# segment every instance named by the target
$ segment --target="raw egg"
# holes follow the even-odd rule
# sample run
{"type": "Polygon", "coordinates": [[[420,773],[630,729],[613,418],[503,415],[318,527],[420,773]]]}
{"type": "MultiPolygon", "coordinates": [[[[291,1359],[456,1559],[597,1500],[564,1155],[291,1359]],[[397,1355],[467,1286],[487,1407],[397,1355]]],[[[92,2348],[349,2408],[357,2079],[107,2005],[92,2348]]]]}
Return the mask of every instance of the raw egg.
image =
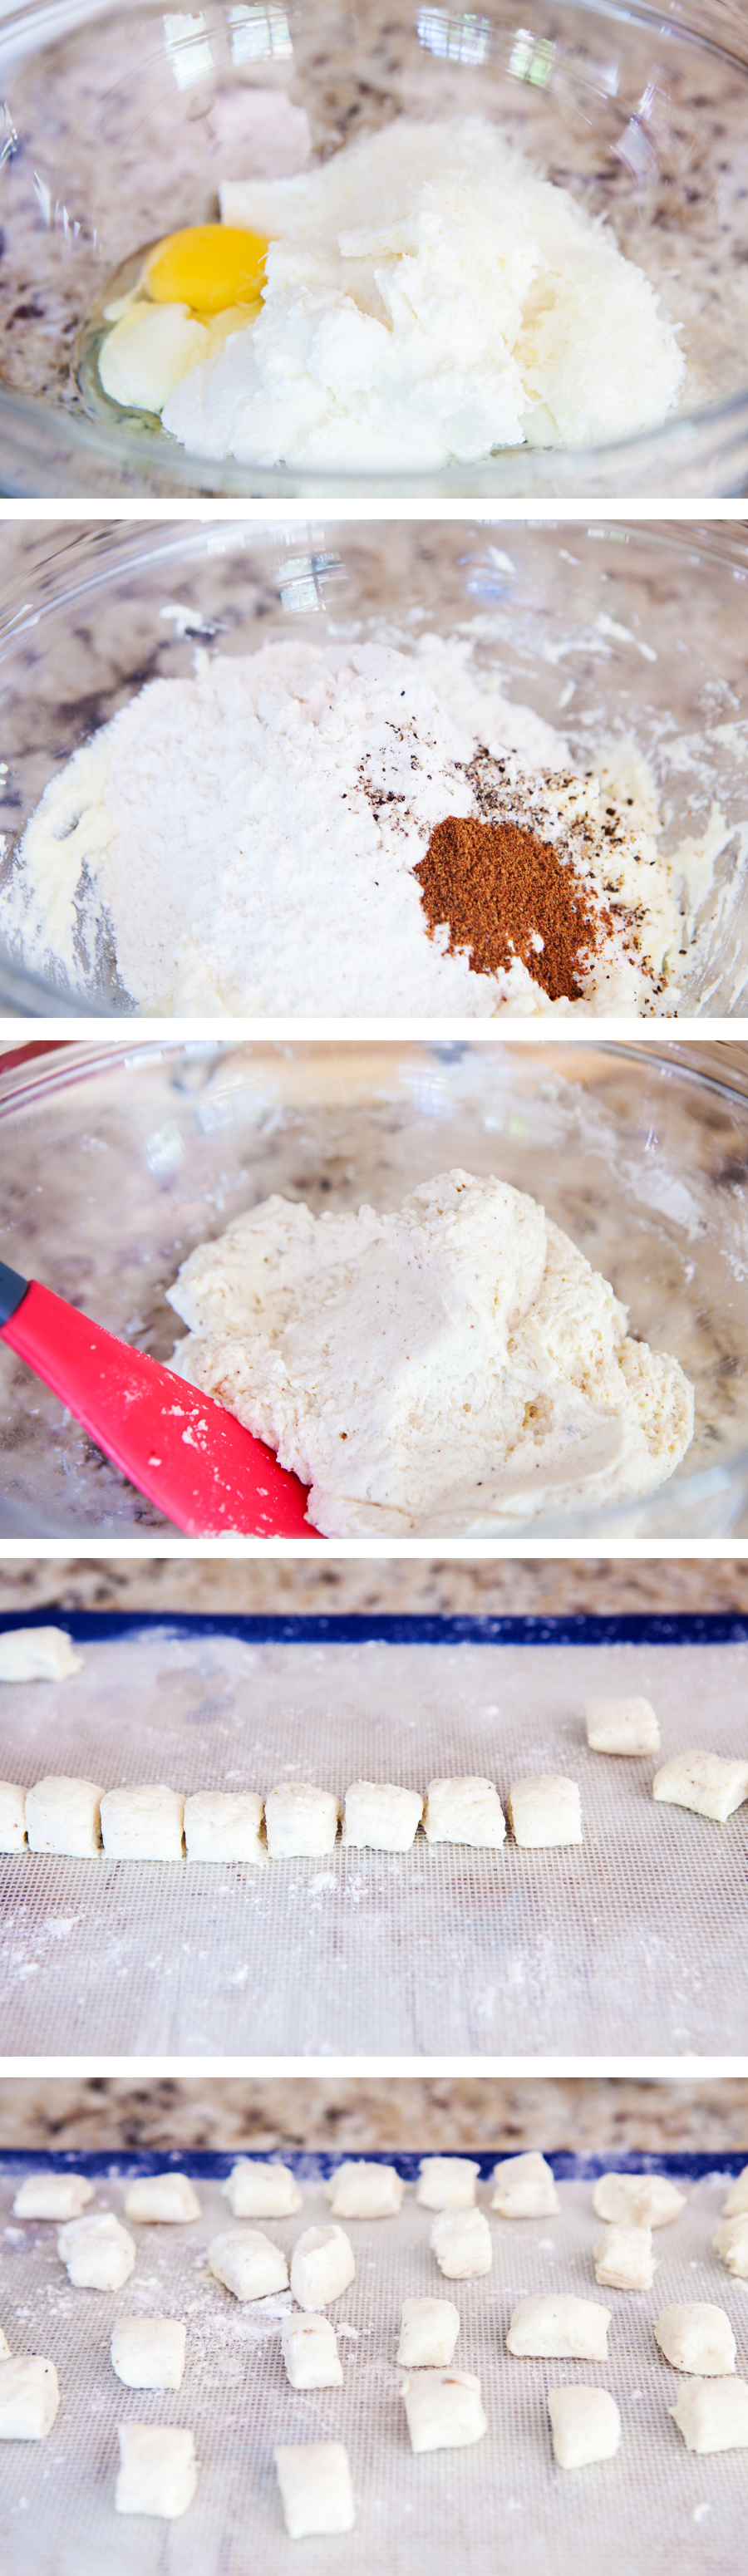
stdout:
{"type": "Polygon", "coordinates": [[[150,298],[160,304],[185,304],[196,314],[215,315],[229,307],[257,303],[261,293],[268,242],[250,231],[217,223],[185,228],[160,241],[148,262],[143,283],[150,298]]]}

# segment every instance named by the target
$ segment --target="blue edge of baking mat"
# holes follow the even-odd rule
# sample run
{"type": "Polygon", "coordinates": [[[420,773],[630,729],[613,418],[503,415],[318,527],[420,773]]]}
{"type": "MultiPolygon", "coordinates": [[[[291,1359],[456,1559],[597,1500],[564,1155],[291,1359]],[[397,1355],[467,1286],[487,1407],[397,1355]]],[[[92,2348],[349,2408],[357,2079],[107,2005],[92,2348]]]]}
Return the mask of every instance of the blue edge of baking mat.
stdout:
{"type": "Polygon", "coordinates": [[[436,1645],[471,1644],[524,1646],[706,1645],[748,1643],[748,1615],[731,1612],[615,1615],[589,1614],[501,1616],[371,1615],[246,1615],[128,1611],[71,1611],[51,1602],[38,1609],[2,1616],[1,1632],[61,1624],[76,1642],[110,1639],[151,1628],[177,1636],[226,1634],[252,1644],[270,1643],[436,1645]]]}

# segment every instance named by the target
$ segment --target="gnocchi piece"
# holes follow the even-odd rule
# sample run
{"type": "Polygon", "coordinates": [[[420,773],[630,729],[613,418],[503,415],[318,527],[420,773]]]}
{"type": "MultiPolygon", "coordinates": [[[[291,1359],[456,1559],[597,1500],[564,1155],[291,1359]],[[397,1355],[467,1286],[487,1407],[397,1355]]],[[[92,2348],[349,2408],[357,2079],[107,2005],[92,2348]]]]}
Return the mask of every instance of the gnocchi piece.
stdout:
{"type": "Polygon", "coordinates": [[[167,2171],[160,2174],[136,2179],[128,2187],[125,2202],[125,2215],[130,2221],[143,2225],[163,2223],[186,2224],[200,2217],[201,2205],[192,2184],[187,2176],[178,2172],[167,2171]]]}
{"type": "Polygon", "coordinates": [[[421,2159],[416,2197],[419,2204],[434,2210],[467,2208],[475,2205],[476,2185],[480,2172],[480,2166],[471,2160],[455,2157],[435,2156],[421,2159]]]}
{"type": "Polygon", "coordinates": [[[415,2369],[447,2367],[452,2361],[460,2329],[459,2312],[451,2301],[429,2297],[409,2297],[402,2302],[400,2337],[396,2359],[399,2366],[415,2369]]]}
{"type": "Polygon", "coordinates": [[[60,2403],[58,2380],[54,2364],[46,2358],[34,2355],[0,2359],[0,2441],[45,2439],[55,2421],[60,2403]]]}
{"type": "Polygon", "coordinates": [[[621,2421],[619,2409],[611,2394],[605,2390],[576,2384],[549,2391],[547,2399],[554,2455],[557,2465],[567,2471],[612,2457],[618,2449],[621,2436],[621,2421]]]}
{"type": "Polygon", "coordinates": [[[111,1790],[101,1799],[101,1826],[105,1853],[108,1858],[173,1862],[181,1860],[183,1855],[184,1797],[163,1783],[111,1790]]]}
{"type": "Polygon", "coordinates": [[[102,2290],[115,2290],[121,2288],[134,2270],[136,2249],[134,2241],[113,2213],[103,2211],[87,2216],[76,2218],[63,2228],[57,2240],[57,2251],[74,2286],[102,2290]]]}
{"type": "Polygon", "coordinates": [[[332,1852],[336,1842],[340,1812],[339,1802],[332,1792],[302,1783],[284,1783],[270,1791],[265,1801],[265,1821],[268,1853],[271,1859],[302,1856],[314,1857],[332,1852]]]}
{"type": "Polygon", "coordinates": [[[653,2255],[651,2227],[613,2225],[607,2227],[594,2248],[595,2279],[600,2286],[641,2291],[652,2287],[656,2265],[653,2255]]]}
{"type": "Polygon", "coordinates": [[[84,1658],[77,1654],[68,1634],[54,1625],[24,1629],[20,1628],[0,1633],[0,1682],[16,1682],[30,1680],[61,1680],[72,1676],[83,1668],[84,1658]]]}
{"type": "Polygon", "coordinates": [[[0,2358],[10,2358],[10,2347],[3,2330],[0,2327],[0,2358]]]}
{"type": "Polygon", "coordinates": [[[585,1702],[585,1716],[588,1747],[593,1750],[609,1755],[642,1757],[656,1754],[660,1747],[660,1731],[656,1714],[648,1701],[642,1697],[614,1698],[592,1697],[585,1702]]]}
{"type": "Polygon", "coordinates": [[[655,2338],[664,2356],[674,2368],[699,2377],[722,2377],[735,2371],[736,2347],[733,2331],[725,2311],[711,2304],[694,2302],[674,2305],[661,2311],[654,2328],[655,2338]]]}
{"type": "Polygon", "coordinates": [[[572,2294],[530,2294],[513,2310],[506,2338],[507,2351],[518,2357],[570,2358],[604,2362],[607,2358],[607,2333],[612,2313],[600,2304],[581,2299],[572,2294]]]}
{"type": "Polygon", "coordinates": [[[25,1792],[21,1786],[7,1781],[0,1781],[0,1852],[9,1853],[20,1851],[27,1847],[27,1837],[25,1811],[25,1792]]]}
{"type": "Polygon", "coordinates": [[[483,2437],[488,2426],[482,2402],[479,2378],[467,2372],[446,2368],[421,2370],[404,2381],[402,2389],[412,2450],[417,2453],[471,2445],[483,2437]]]}
{"type": "Polygon", "coordinates": [[[609,2222],[629,2226],[648,2226],[653,2229],[671,2223],[686,2205],[686,2198],[668,2178],[660,2175],[630,2174],[611,2172],[600,2177],[594,2187],[592,2199],[596,2214],[609,2222]]]}
{"type": "Polygon", "coordinates": [[[293,2313],[284,2318],[281,2333],[281,2349],[287,2376],[291,2386],[297,2389],[309,2389],[341,2386],[344,2379],[335,2329],[331,2320],[321,2313],[306,2313],[293,2313]]]}
{"type": "Polygon", "coordinates": [[[134,2388],[179,2389],[183,2377],[186,2351],[186,2326],[183,2321],[161,2317],[134,2316],[120,2318],[112,2333],[110,2355],[114,2371],[123,2384],[134,2388]]]}
{"type": "Polygon", "coordinates": [[[420,1793],[399,1786],[358,1781],[346,1791],[343,1819],[343,1843],[400,1853],[411,1847],[423,1814],[424,1800],[420,1793]]]}
{"type": "Polygon", "coordinates": [[[208,2249],[209,2268],[215,2278],[241,2302],[259,2299],[287,2288],[289,2282],[288,2267],[282,2250],[259,2229],[242,2227],[217,2235],[210,2243],[208,2249]]]}
{"type": "Polygon", "coordinates": [[[236,2218],[276,2217],[294,2214],[303,2206],[303,2199],[293,2174],[285,2165],[250,2159],[238,2159],[222,2188],[236,2218]]]}
{"type": "Polygon", "coordinates": [[[534,1848],[581,1844],[583,1839],[580,1790],[575,1780],[557,1775],[539,1775],[514,1782],[507,1795],[507,1815],[516,1844],[524,1848],[534,1848]]]}
{"type": "Polygon", "coordinates": [[[27,1792],[25,1800],[25,1819],[30,1851],[78,1858],[99,1857],[101,1846],[100,1811],[101,1789],[88,1780],[52,1774],[38,1782],[27,1792]]]}
{"type": "Polygon", "coordinates": [[[705,2454],[748,2446],[748,2383],[742,2380],[726,2378],[706,2382],[696,2377],[683,2387],[671,2415],[689,2451],[705,2454]]]}
{"type": "Polygon", "coordinates": [[[558,2213],[559,2203],[551,2167],[539,2151],[530,2151],[499,2162],[490,2177],[494,2187],[490,2207],[506,2218],[543,2217],[558,2213]]]}
{"type": "Polygon", "coordinates": [[[468,2278],[481,2276],[490,2272],[493,2255],[492,2241],[487,2219],[482,2211],[475,2208],[468,2210],[442,2210],[434,2221],[429,2241],[443,2276],[450,2278],[468,2278]]]}
{"type": "Polygon", "coordinates": [[[476,1848],[498,1848],[504,1843],[506,1830],[504,1815],[495,1786],[488,1780],[477,1777],[435,1779],[429,1784],[423,1818],[424,1830],[429,1843],[443,1841],[463,1844],[476,1848]]]}
{"type": "Polygon", "coordinates": [[[350,2241],[342,2228],[334,2222],[326,2226],[309,2228],[298,2238],[293,2251],[290,2273],[290,2286],[299,2306],[306,2311],[323,2309],[340,2297],[355,2277],[355,2259],[350,2241]]]}
{"type": "Polygon", "coordinates": [[[397,2214],[402,2204],[405,2185],[394,2167],[386,2164],[348,2161],[342,2165],[325,2185],[325,2194],[330,2201],[333,2216],[345,2219],[387,2217],[397,2214]]]}
{"type": "Polygon", "coordinates": [[[747,2164],[733,2182],[723,2205],[722,2215],[726,2218],[736,2216],[748,2211],[748,2166],[747,2164]]]}
{"type": "Polygon", "coordinates": [[[22,2218],[61,2221],[78,2217],[94,2198],[94,2186],[85,2176],[73,2173],[61,2173],[50,2171],[30,2175],[19,2188],[13,2203],[13,2214],[22,2218]]]}
{"type": "Polygon", "coordinates": [[[352,2530],[355,2524],[356,2508],[346,2447],[339,2441],[277,2446],[274,2454],[286,2529],[289,2536],[296,2539],[314,2535],[331,2535],[352,2530]]]}
{"type": "Polygon", "coordinates": [[[259,1866],[266,1866],[268,1854],[260,1832],[263,1815],[263,1800],[258,1793],[248,1790],[234,1793],[203,1791],[188,1796],[185,1801],[184,1824],[187,1860],[215,1863],[247,1862],[259,1866]]]}
{"type": "Polygon", "coordinates": [[[145,2514],[169,2520],[179,2518],[189,2507],[196,2495],[197,2475],[192,2429],[130,2423],[118,2427],[120,2466],[115,2488],[115,2509],[118,2513],[145,2514]]]}
{"type": "Polygon", "coordinates": [[[733,2276],[742,2279],[748,2279],[748,2209],[734,2217],[723,2220],[712,2240],[712,2246],[733,2276]]]}
{"type": "Polygon", "coordinates": [[[728,1760],[710,1752],[691,1750],[670,1758],[655,1774],[652,1790],[654,1800],[683,1807],[715,1821],[726,1821],[748,1797],[748,1761],[728,1760]]]}

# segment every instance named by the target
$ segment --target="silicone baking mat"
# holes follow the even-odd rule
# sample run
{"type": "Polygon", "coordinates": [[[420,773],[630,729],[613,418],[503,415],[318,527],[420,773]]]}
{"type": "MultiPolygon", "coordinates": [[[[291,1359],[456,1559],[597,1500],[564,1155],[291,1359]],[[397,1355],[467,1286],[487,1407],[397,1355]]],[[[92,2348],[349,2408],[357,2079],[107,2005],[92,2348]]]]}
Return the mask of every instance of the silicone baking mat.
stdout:
{"type": "MultiPolygon", "coordinates": [[[[97,2180],[97,2202],[122,2214],[127,2176],[178,2163],[194,2177],[203,2212],[195,2226],[136,2228],[136,2270],[118,2295],[74,2290],[56,2253],[57,2227],[13,2220],[11,2203],[21,2176],[47,2158],[0,2159],[0,2200],[4,2224],[0,2316],[13,2351],[36,2350],[55,2361],[62,2392],[59,2418],[44,2444],[0,2444],[0,2549],[6,2576],[181,2576],[247,2576],[263,2567],[276,2576],[349,2569],[357,2576],[511,2576],[597,2576],[606,2565],[628,2576],[745,2576],[748,2452],[690,2455],[668,2416],[684,2383],[659,2354],[652,2327],[662,2305],[703,2299],[725,2307],[735,2328],[739,2375],[748,2376],[748,2293],[719,2263],[710,2246],[737,2156],[717,2172],[706,2158],[628,2159],[629,2169],[665,2170],[682,2180],[688,2206],[653,2238],[659,2266],[649,2294],[600,2291],[591,2256],[601,2228],[592,2208],[592,2179],[605,2165],[556,2155],[561,2213],[544,2221],[505,2222],[492,2214],[493,2270],[479,2281],[446,2283],[428,2247],[433,2214],[417,2207],[412,2187],[396,2220],[348,2223],[356,2258],[356,2281],[333,2309],[345,2377],[342,2390],[301,2393],[289,2389],[280,2355],[280,2326],[291,2295],[241,2306],[207,2274],[205,2249],[213,2234],[233,2222],[219,2186],[232,2157],[55,2158],[97,2180]],[[482,2442],[464,2451],[412,2456],[394,2357],[403,2296],[450,2295],[462,2318],[455,2362],[480,2376],[488,2427],[482,2442]],[[173,2523],[114,2514],[118,2422],[191,2425],[200,2466],[197,2499],[185,2517],[173,2523]],[[353,2534],[296,2544],[285,2536],[274,2469],[274,2443],[342,2439],[348,2448],[358,2510],[353,2534]],[[606,2365],[514,2360],[505,2351],[504,2335],[515,2300],[538,2289],[595,2297],[613,2311],[606,2365]],[[555,2468],[549,2438],[545,2391],[569,2381],[607,2386],[620,2406],[623,2439],[615,2459],[572,2474],[555,2468]],[[111,2371],[108,2342],[118,2316],[132,2313],[180,2315],[188,2327],[187,2365],[180,2392],[127,2391],[111,2371]]],[[[303,2212],[266,2230],[289,2254],[300,2229],[330,2215],[320,2185],[335,2160],[291,2155],[306,2197],[303,2212]]],[[[488,2212],[491,2157],[482,2156],[479,2199],[488,2212]]],[[[392,2158],[412,2181],[417,2158],[392,2158]]]]}
{"type": "Polygon", "coordinates": [[[558,1770],[581,1783],[584,1846],[528,1853],[508,1842],[496,1853],[425,1842],[398,1856],[341,1846],[327,1858],[238,1867],[6,1857],[1,1866],[0,2048],[7,2054],[273,2055],[731,2054],[747,2048],[748,1807],[722,1826],[651,1801],[652,1761],[613,1760],[588,1752],[582,1714],[586,1694],[642,1692],[658,1709],[664,1755],[697,1744],[744,1757],[748,1748],[748,1629],[739,1620],[580,1622],[132,1621],[84,1616],[64,1620],[86,1659],[74,1680],[0,1688],[0,1775],[27,1785],[50,1771],[84,1774],[102,1786],[162,1780],[184,1791],[309,1779],[340,1794],[357,1776],[425,1788],[437,1774],[487,1774],[504,1797],[513,1776],[558,1770]]]}

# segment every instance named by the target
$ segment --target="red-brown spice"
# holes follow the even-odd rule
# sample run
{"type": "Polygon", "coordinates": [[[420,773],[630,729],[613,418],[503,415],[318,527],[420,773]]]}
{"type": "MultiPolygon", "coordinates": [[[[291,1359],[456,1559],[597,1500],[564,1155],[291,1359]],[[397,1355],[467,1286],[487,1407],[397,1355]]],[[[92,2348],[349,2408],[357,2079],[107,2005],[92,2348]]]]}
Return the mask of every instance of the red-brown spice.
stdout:
{"type": "Polygon", "coordinates": [[[580,998],[583,972],[613,924],[609,912],[596,910],[570,864],[562,862],[553,844],[539,841],[532,832],[510,822],[485,823],[477,818],[447,816],[433,830],[425,856],[415,868],[431,938],[437,925],[449,925],[448,954],[467,949],[472,972],[494,975],[518,957],[551,1000],[580,998]],[[542,951],[533,945],[533,932],[543,940],[542,951]]]}

